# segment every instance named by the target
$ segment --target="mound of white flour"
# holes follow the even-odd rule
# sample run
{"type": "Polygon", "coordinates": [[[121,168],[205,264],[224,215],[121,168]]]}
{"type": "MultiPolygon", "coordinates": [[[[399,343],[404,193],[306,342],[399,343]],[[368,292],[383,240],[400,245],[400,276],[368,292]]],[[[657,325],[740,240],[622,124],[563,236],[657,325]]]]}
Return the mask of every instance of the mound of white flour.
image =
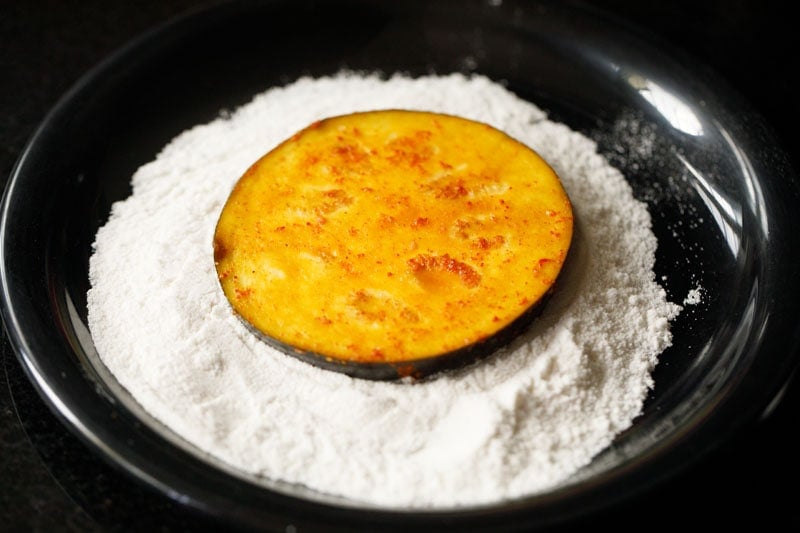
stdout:
{"type": "Polygon", "coordinates": [[[623,176],[600,156],[591,140],[547,119],[542,111],[486,78],[457,75],[411,79],[343,74],[331,78],[305,79],[264,93],[230,115],[182,133],[133,175],[133,195],[114,205],[108,223],[99,230],[90,264],[89,327],[98,352],[107,367],[142,407],[188,442],[241,471],[310,487],[320,492],[390,507],[445,507],[486,503],[531,494],[561,483],[587,463],[640,413],[658,356],[671,342],[669,322],[681,309],[668,301],[653,272],[656,243],[646,205],[635,200],[623,176]],[[256,159],[309,123],[328,116],[380,108],[406,108],[455,114],[494,125],[541,153],[560,176],[575,208],[576,236],[558,290],[529,333],[500,354],[464,370],[415,384],[362,381],[309,366],[258,341],[233,314],[217,282],[211,241],[217,218],[234,183],[256,159]]]}

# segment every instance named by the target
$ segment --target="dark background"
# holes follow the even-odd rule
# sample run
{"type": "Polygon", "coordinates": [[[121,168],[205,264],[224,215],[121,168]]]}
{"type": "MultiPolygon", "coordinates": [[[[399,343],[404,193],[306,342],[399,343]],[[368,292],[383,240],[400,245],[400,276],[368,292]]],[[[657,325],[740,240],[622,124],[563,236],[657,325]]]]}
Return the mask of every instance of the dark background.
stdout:
{"type": "MultiPolygon", "coordinates": [[[[0,531],[194,531],[213,524],[175,503],[144,488],[102,462],[56,420],[29,383],[4,337],[0,373],[0,531]]],[[[800,473],[800,438],[795,428],[800,412],[800,384],[794,383],[768,417],[747,427],[689,471],[622,505],[570,524],[587,529],[642,530],[751,527],[773,531],[800,530],[800,512],[796,483],[800,473]]],[[[178,0],[145,2],[41,0],[18,1],[0,0],[0,185],[4,185],[29,136],[60,96],[86,71],[132,37],[188,9],[205,4],[196,0],[178,0]]],[[[590,2],[642,27],[711,67],[735,88],[765,117],[792,158],[795,169],[800,168],[800,153],[795,132],[800,115],[794,78],[800,41],[790,3],[738,0],[649,2],[610,0],[590,2]]]]}

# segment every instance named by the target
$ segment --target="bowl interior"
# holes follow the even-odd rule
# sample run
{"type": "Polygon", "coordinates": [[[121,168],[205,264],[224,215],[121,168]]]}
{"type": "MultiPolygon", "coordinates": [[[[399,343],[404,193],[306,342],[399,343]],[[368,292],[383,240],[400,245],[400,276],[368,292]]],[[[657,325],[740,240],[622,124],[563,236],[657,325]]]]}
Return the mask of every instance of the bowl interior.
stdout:
{"type": "Polygon", "coordinates": [[[767,129],[732,91],[687,59],[598,14],[556,3],[455,3],[277,2],[231,4],[184,18],[131,44],[89,74],[62,100],[32,140],[17,166],[5,198],[2,225],[4,320],[20,359],[44,398],[65,423],[110,460],[156,488],[193,505],[261,525],[301,511],[308,520],[338,520],[352,512],[373,521],[388,520],[500,520],[511,516],[534,523],[582,508],[597,507],[681,467],[766,406],[792,368],[799,338],[793,320],[799,306],[778,296],[798,288],[788,266],[797,259],[798,238],[790,230],[798,221],[787,200],[798,196],[795,175],[767,129]],[[506,83],[509,89],[596,141],[599,151],[624,173],[638,197],[648,203],[658,241],[656,276],[673,302],[682,303],[692,289],[700,289],[700,303],[689,305],[673,324],[673,346],[663,353],[654,375],[655,386],[638,421],[569,484],[543,496],[477,509],[414,513],[359,508],[294,487],[241,477],[192,450],[145,414],[100,364],[86,326],[88,263],[94,235],[107,218],[112,203],[130,194],[129,177],[178,133],[248,101],[256,93],[304,75],[330,75],[342,69],[419,74],[472,71],[506,83]]]}

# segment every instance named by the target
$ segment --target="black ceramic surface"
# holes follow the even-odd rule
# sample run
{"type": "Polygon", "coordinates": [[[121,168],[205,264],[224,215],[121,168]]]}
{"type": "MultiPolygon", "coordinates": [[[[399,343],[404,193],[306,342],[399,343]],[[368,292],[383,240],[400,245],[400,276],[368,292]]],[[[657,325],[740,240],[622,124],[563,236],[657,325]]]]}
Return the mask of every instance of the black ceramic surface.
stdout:
{"type": "Polygon", "coordinates": [[[423,524],[459,529],[506,524],[531,525],[605,505],[678,470],[729,433],[764,410],[796,364],[798,303],[784,295],[796,293],[798,282],[791,266],[798,263],[797,179],[762,121],[724,84],[688,60],[600,16],[559,3],[427,3],[239,3],[188,18],[138,41],[93,71],[57,106],[29,145],[14,172],[3,205],[2,232],[3,317],[18,357],[45,400],[66,424],[111,461],[175,499],[242,523],[279,528],[288,523],[338,523],[354,519],[371,526],[402,527],[423,524]],[[688,308],[674,326],[675,342],[656,371],[656,387],[642,418],[585,472],[585,480],[546,496],[472,510],[414,513],[363,510],[307,499],[288,488],[264,489],[209,465],[181,449],[155,427],[141,422],[109,378],[91,364],[93,349],[84,328],[89,246],[112,201],[125,197],[131,173],[180,131],[247,101],[253,93],[304,74],[329,74],[343,67],[415,73],[473,71],[507,81],[509,88],[549,110],[551,116],[596,138],[600,150],[625,172],[639,197],[649,202],[659,242],[657,273],[672,299],[679,301],[697,284],[705,289],[702,304],[688,308]],[[646,134],[654,141],[645,157],[637,137],[646,134]]]}

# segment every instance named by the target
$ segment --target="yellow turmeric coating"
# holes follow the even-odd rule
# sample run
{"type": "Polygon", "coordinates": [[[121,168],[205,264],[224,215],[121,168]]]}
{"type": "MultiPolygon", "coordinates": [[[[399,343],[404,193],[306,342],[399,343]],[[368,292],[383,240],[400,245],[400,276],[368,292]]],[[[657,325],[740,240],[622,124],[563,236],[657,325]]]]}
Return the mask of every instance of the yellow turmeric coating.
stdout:
{"type": "Polygon", "coordinates": [[[334,360],[353,362],[400,362],[432,357],[468,347],[499,332],[549,293],[560,271],[572,239],[573,217],[570,201],[554,171],[534,151],[493,127],[456,116],[389,109],[334,117],[310,125],[262,157],[239,179],[220,215],[214,238],[215,263],[222,289],[235,311],[260,332],[287,345],[334,360]]]}

